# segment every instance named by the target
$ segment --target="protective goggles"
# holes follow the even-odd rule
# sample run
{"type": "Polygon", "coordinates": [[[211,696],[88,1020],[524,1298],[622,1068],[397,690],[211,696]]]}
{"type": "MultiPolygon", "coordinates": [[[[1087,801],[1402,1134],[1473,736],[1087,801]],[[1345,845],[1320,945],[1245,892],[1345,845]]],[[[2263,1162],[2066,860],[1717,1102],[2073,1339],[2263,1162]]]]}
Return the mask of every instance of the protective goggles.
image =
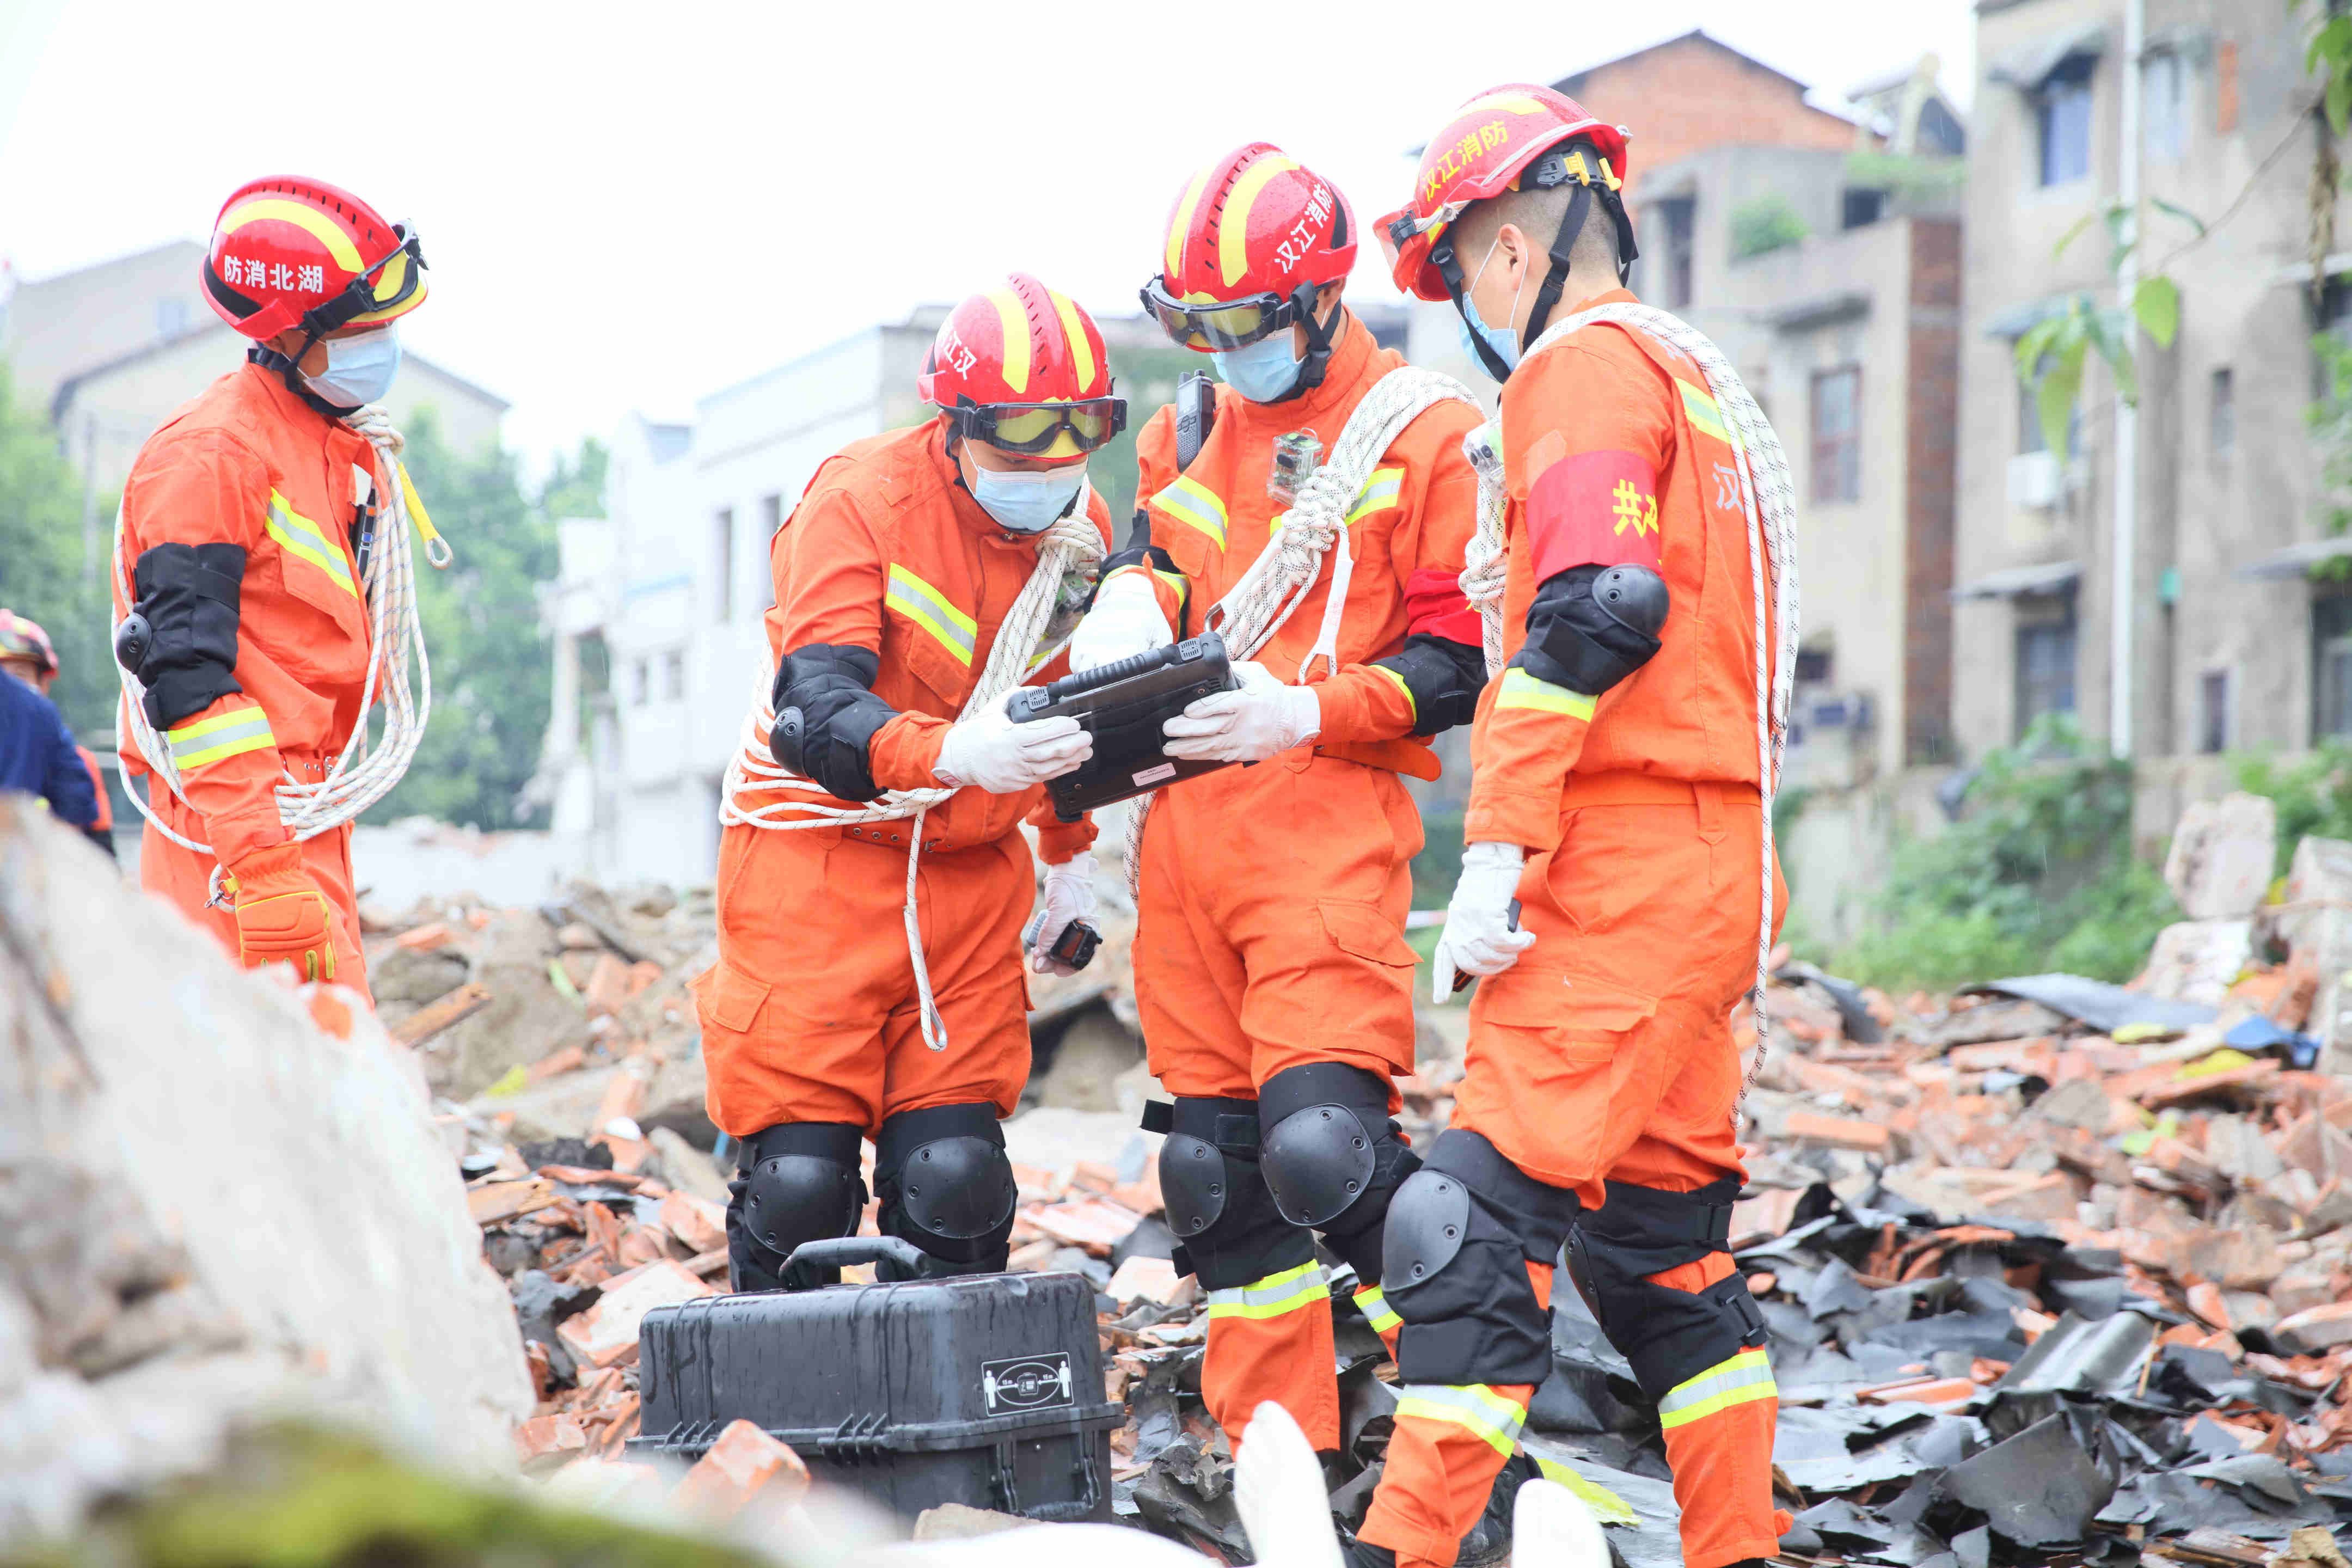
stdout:
{"type": "Polygon", "coordinates": [[[1078,453],[1089,453],[1107,444],[1126,427],[1127,407],[1124,398],[1106,396],[1068,402],[1029,404],[961,405],[946,410],[959,435],[1017,455],[1033,457],[1045,455],[1066,434],[1078,453]]]}
{"type": "Polygon", "coordinates": [[[399,244],[352,278],[338,295],[320,303],[303,315],[304,327],[319,337],[339,330],[362,315],[393,311],[415,297],[422,286],[425,268],[419,237],[406,224],[396,223],[392,226],[399,244]],[[377,276],[396,258],[406,257],[390,296],[379,298],[375,290],[377,276]]]}
{"type": "Polygon", "coordinates": [[[1200,351],[1231,350],[1244,347],[1301,321],[1311,308],[1312,289],[1307,288],[1287,299],[1270,291],[1231,301],[1186,303],[1167,293],[1163,275],[1156,277],[1139,291],[1141,302],[1172,341],[1184,347],[1200,351]],[[1308,296],[1303,306],[1299,294],[1308,296]]]}

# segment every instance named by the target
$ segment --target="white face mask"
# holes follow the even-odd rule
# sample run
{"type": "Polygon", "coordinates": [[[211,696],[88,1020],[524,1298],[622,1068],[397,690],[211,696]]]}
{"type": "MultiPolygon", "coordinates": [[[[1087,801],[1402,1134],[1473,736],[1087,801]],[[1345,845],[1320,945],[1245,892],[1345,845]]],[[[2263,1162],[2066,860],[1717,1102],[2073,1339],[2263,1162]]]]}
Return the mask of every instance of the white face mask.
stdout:
{"type": "Polygon", "coordinates": [[[387,394],[400,366],[402,353],[395,326],[388,326],[346,338],[324,340],[329,363],[318,376],[303,375],[303,381],[317,396],[336,407],[352,407],[376,403],[387,394]]]}
{"type": "Polygon", "coordinates": [[[1009,531],[1024,534],[1041,533],[1070,510],[1087,485],[1085,463],[1038,471],[996,470],[981,466],[975,458],[971,464],[971,493],[990,516],[1009,531]]]}

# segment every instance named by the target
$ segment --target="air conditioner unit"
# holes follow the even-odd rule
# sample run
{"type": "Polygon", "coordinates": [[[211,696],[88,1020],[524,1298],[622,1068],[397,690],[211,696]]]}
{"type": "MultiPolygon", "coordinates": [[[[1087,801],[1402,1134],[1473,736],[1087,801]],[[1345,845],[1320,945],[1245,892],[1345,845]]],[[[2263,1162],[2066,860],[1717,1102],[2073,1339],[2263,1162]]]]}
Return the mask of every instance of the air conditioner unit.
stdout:
{"type": "Polygon", "coordinates": [[[2008,497],[2012,507],[2041,509],[2054,507],[2062,496],[2063,477],[2062,465],[2056,455],[2047,450],[2016,455],[2008,461],[2008,497]]]}

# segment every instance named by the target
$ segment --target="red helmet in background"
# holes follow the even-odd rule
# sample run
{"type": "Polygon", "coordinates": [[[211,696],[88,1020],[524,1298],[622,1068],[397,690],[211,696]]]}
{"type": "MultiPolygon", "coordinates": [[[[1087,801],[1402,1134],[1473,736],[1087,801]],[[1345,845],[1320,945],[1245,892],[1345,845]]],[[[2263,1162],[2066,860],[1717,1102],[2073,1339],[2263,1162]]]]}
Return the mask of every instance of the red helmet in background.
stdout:
{"type": "Polygon", "coordinates": [[[59,668],[53,644],[45,630],[38,624],[0,607],[0,659],[26,659],[34,663],[38,673],[44,677],[55,675],[59,668]]]}
{"type": "Polygon", "coordinates": [[[217,313],[242,334],[259,342],[299,325],[317,339],[346,326],[383,323],[416,308],[427,295],[425,269],[417,237],[406,226],[389,222],[364,202],[325,182],[296,177],[271,177],[250,182],[230,195],[216,219],[202,273],[205,294],[217,313]]]}
{"type": "MultiPolygon", "coordinates": [[[[1596,192],[1618,229],[1621,274],[1637,254],[1619,192],[1627,173],[1627,130],[1595,118],[1578,102],[1547,87],[1512,83],[1478,95],[1458,109],[1423,151],[1411,203],[1380,220],[1381,242],[1391,259],[1392,279],[1400,291],[1435,301],[1457,297],[1460,284],[1444,276],[1451,249],[1442,244],[1447,231],[1470,204],[1521,188],[1522,177],[1550,150],[1579,138],[1591,142],[1601,166],[1589,169],[1580,153],[1563,153],[1535,171],[1545,187],[1572,182],[1596,192]]],[[[1575,236],[1570,228],[1554,252],[1557,267],[1575,236]]],[[[1576,220],[1580,228],[1583,204],[1577,205],[1576,220]]]]}
{"type": "Polygon", "coordinates": [[[1002,286],[968,297],[944,321],[916,379],[919,395],[945,411],[958,433],[1022,456],[1079,460],[1125,428],[1125,400],[1114,396],[1106,347],[1098,329],[1082,307],[1027,274],[1013,274],[1002,286]]]}
{"type": "Polygon", "coordinates": [[[1338,189],[1267,142],[1252,142],[1230,153],[1201,170],[1181,193],[1171,211],[1163,252],[1163,269],[1140,291],[1143,303],[1175,342],[1201,352],[1236,349],[1301,321],[1312,321],[1312,305],[1324,286],[1344,280],[1355,262],[1357,234],[1352,210],[1338,189]]]}

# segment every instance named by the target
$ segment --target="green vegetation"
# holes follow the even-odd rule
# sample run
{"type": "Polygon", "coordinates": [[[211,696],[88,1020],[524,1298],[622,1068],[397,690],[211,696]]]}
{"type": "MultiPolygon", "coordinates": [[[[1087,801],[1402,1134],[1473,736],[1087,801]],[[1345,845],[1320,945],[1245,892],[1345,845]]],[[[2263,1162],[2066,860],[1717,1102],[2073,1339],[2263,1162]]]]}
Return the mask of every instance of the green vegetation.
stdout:
{"type": "Polygon", "coordinates": [[[2179,915],[2161,876],[2130,853],[2131,768],[2087,749],[2069,719],[2040,719],[2020,747],[1989,755],[1969,796],[1967,815],[1942,835],[1903,845],[1875,903],[1873,928],[1837,959],[1843,973],[1892,989],[1949,986],[2008,975],[2056,970],[2118,982],[2137,973],[2158,930],[2179,915]]]}
{"type": "Polygon", "coordinates": [[[1412,908],[1419,910],[1443,910],[1447,907],[1460,875],[1464,846],[1462,813],[1458,810],[1444,815],[1423,815],[1424,846],[1409,865],[1412,880],[1412,908]]]}
{"type": "Polygon", "coordinates": [[[1734,257],[1742,260],[1796,245],[1810,237],[1811,229],[1786,197],[1776,192],[1759,196],[1737,207],[1731,215],[1731,239],[1734,257]]]}
{"type": "Polygon", "coordinates": [[[16,396],[4,364],[0,366],[0,604],[40,624],[56,644],[62,672],[51,693],[78,738],[112,730],[117,682],[110,649],[111,608],[108,595],[109,545],[116,501],[112,495],[97,498],[94,513],[95,552],[86,557],[84,503],[80,482],[62,455],[44,413],[16,396]]]}
{"type": "Polygon", "coordinates": [[[1094,454],[1088,465],[1089,479],[1108,507],[1116,545],[1124,546],[1137,498],[1136,439],[1141,428],[1160,407],[1172,402],[1181,374],[1189,371],[1213,375],[1209,356],[1181,348],[1164,339],[1139,347],[1118,345],[1108,350],[1115,391],[1127,401],[1129,423],[1125,431],[1094,454]]]}
{"type": "Polygon", "coordinates": [[[2290,762],[2258,753],[2234,759],[2238,786],[2246,792],[2269,797],[2274,804],[2277,824],[2276,872],[2284,874],[2295,846],[2305,836],[2352,839],[2352,745],[2331,738],[2311,752],[2290,762]]]}

